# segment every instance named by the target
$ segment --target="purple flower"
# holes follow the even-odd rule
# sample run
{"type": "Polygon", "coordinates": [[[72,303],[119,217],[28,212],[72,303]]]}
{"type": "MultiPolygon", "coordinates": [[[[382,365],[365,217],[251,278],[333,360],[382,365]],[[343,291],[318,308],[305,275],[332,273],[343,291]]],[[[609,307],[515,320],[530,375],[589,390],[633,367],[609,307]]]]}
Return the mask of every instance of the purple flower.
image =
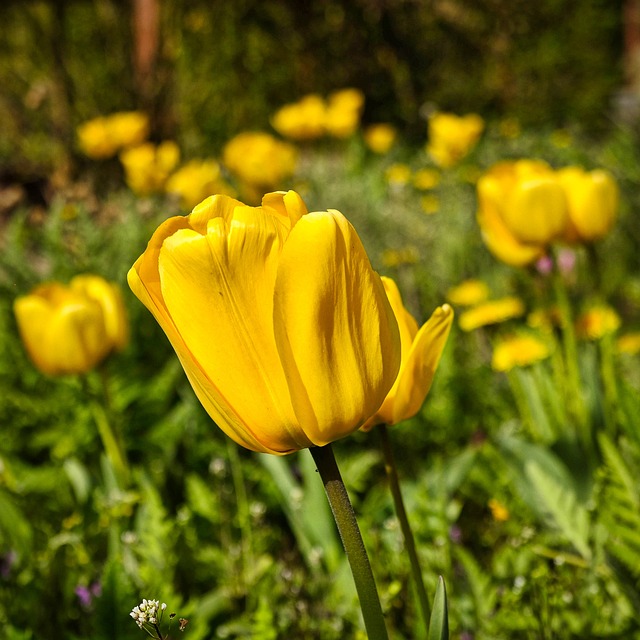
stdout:
{"type": "Polygon", "coordinates": [[[549,275],[553,268],[553,261],[551,257],[547,255],[544,255],[536,261],[535,266],[538,272],[543,275],[549,275]]]}
{"type": "Polygon", "coordinates": [[[101,582],[94,582],[88,587],[81,585],[77,586],[74,591],[79,600],[82,607],[86,609],[90,608],[94,597],[99,597],[102,592],[101,582]]]}
{"type": "Polygon", "coordinates": [[[92,600],[92,595],[89,589],[84,586],[78,585],[74,591],[78,598],[82,607],[85,608],[89,608],[91,604],[92,600]]]}

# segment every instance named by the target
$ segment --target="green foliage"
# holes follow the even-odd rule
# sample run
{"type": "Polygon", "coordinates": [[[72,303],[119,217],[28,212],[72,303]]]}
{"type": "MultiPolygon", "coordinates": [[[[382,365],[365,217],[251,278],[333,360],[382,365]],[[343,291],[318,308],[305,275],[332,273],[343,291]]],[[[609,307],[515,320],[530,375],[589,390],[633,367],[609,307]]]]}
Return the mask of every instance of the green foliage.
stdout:
{"type": "Polygon", "coordinates": [[[74,127],[83,120],[116,111],[142,108],[152,114],[156,138],[179,136],[189,156],[216,154],[233,134],[248,128],[268,129],[270,116],[280,106],[311,92],[326,93],[347,86],[358,86],[367,96],[367,121],[393,121],[423,141],[425,125],[421,116],[432,107],[463,113],[473,111],[489,116],[515,115],[528,124],[563,126],[572,121],[592,128],[606,126],[605,113],[622,81],[622,3],[599,0],[541,0],[534,5],[524,0],[477,3],[469,0],[385,3],[330,1],[302,6],[294,0],[161,2],[160,43],[149,92],[131,71],[134,46],[132,4],[112,1],[66,3],[41,0],[27,3],[5,2],[0,12],[7,36],[0,47],[0,114],[6,129],[0,143],[0,158],[11,171],[26,176],[66,173],[75,142],[74,127]]]}
{"type": "MultiPolygon", "coordinates": [[[[177,619],[188,619],[185,639],[242,638],[361,639],[363,629],[354,588],[320,482],[308,451],[277,459],[239,450],[217,430],[198,403],[166,339],[149,314],[126,290],[125,274],[158,224],[177,209],[159,199],[136,200],[130,193],[105,187],[104,198],[60,192],[48,209],[19,208],[1,219],[0,285],[0,619],[3,636],[14,640],[142,637],[128,613],[143,598],[161,598],[176,615],[169,635],[180,638],[177,619]],[[130,346],[83,379],[44,377],[29,363],[12,312],[13,299],[43,280],[69,278],[85,270],[100,274],[122,285],[132,328],[130,346]],[[129,473],[119,473],[103,444],[107,428],[122,439],[129,473]],[[101,585],[85,604],[76,590],[101,585]]],[[[587,409],[583,425],[574,418],[563,393],[563,353],[559,329],[549,337],[556,349],[548,361],[503,375],[490,370],[493,339],[523,325],[517,321],[467,334],[455,326],[424,409],[405,424],[389,429],[429,598],[437,597],[431,637],[460,637],[467,633],[480,640],[559,638],[639,638],[640,492],[639,364],[637,356],[617,354],[612,344],[578,342],[580,377],[587,409]],[[445,598],[439,575],[448,583],[445,598]]],[[[551,293],[550,283],[535,271],[519,272],[496,263],[484,248],[475,220],[474,175],[500,158],[543,157],[553,164],[606,165],[619,179],[624,203],[619,228],[596,249],[600,263],[577,249],[577,266],[567,294],[572,306],[595,292],[617,305],[624,327],[637,328],[640,311],[635,180],[640,167],[636,149],[618,134],[598,145],[575,134],[570,147],[558,147],[548,130],[526,130],[517,138],[505,138],[491,121],[484,139],[468,161],[445,172],[430,194],[438,197],[439,211],[429,216],[420,209],[421,193],[411,185],[390,185],[384,175],[395,162],[404,162],[413,170],[432,166],[425,152],[401,143],[386,157],[372,157],[358,135],[348,142],[306,147],[294,184],[312,209],[337,207],[356,225],[376,269],[397,279],[410,310],[422,321],[445,299],[448,289],[467,277],[482,277],[495,297],[518,293],[531,311],[551,293]],[[418,258],[402,263],[388,261],[388,250],[398,251],[413,247],[418,258]]],[[[335,444],[338,461],[357,512],[392,638],[411,638],[424,634],[400,531],[386,485],[375,431],[355,434],[335,444]]],[[[264,35],[276,19],[288,20],[284,4],[270,4],[242,60],[255,65],[264,35]]],[[[225,9],[222,24],[229,28],[243,7],[256,22],[256,12],[243,4],[225,9]]],[[[185,10],[212,40],[208,13],[199,22],[196,2],[185,10]]],[[[190,94],[191,108],[206,112],[206,89],[200,103],[190,94]]],[[[81,40],[96,27],[84,24],[76,37],[81,40]]],[[[207,66],[192,72],[208,76],[207,66]]]]}

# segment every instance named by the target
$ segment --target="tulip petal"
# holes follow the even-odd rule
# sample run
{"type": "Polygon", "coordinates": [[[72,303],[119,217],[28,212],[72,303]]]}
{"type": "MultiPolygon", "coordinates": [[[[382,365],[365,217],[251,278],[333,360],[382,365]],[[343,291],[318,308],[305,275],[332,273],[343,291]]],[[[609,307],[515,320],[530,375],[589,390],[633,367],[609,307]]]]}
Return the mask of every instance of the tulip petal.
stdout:
{"type": "Polygon", "coordinates": [[[519,242],[508,229],[493,206],[482,201],[477,216],[478,223],[481,229],[483,240],[489,250],[500,260],[512,266],[525,266],[535,261],[544,254],[543,246],[529,245],[519,242]]]}
{"type": "Polygon", "coordinates": [[[48,292],[53,296],[62,295],[55,285],[41,287],[39,295],[29,295],[15,301],[14,309],[23,341],[32,360],[41,371],[50,375],[54,375],[85,372],[91,369],[105,356],[110,346],[106,333],[102,312],[98,304],[89,300],[77,300],[71,293],[64,293],[69,298],[61,307],[55,308],[47,298],[48,292]]]}
{"type": "Polygon", "coordinates": [[[396,377],[400,362],[400,347],[397,325],[379,277],[372,269],[363,247],[354,229],[338,211],[311,213],[303,217],[292,230],[282,253],[276,282],[274,320],[276,340],[289,385],[294,409],[304,431],[315,444],[321,446],[355,430],[379,407],[396,377]]]}
{"type": "Polygon", "coordinates": [[[398,376],[396,393],[393,408],[393,424],[409,418],[418,413],[429,391],[439,362],[450,331],[453,319],[453,309],[446,304],[437,308],[429,319],[417,333],[407,358],[402,367],[398,376]]]}
{"type": "Polygon", "coordinates": [[[168,311],[192,358],[184,364],[191,377],[200,377],[203,371],[210,373],[203,385],[214,385],[218,397],[213,401],[233,408],[247,430],[266,448],[280,452],[307,447],[311,444],[299,427],[289,400],[289,392],[273,335],[273,293],[279,255],[286,230],[277,217],[259,208],[237,206],[229,220],[217,216],[209,220],[206,236],[191,229],[178,230],[163,242],[159,255],[159,269],[162,297],[168,311]]]}

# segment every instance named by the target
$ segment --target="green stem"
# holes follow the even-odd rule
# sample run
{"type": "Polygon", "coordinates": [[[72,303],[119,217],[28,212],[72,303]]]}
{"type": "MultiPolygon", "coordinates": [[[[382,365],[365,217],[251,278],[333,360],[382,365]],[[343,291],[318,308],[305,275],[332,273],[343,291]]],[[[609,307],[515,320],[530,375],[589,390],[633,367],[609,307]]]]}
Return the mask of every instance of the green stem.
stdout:
{"type": "Polygon", "coordinates": [[[232,477],[237,504],[237,515],[241,538],[241,570],[242,588],[246,593],[248,600],[251,600],[252,590],[248,588],[250,581],[247,574],[249,568],[254,568],[253,557],[253,545],[250,518],[250,511],[240,458],[238,451],[238,446],[230,439],[226,439],[232,477]]]}
{"type": "Polygon", "coordinates": [[[553,276],[554,291],[561,318],[561,323],[563,346],[567,376],[567,404],[578,425],[580,436],[586,446],[590,445],[591,436],[585,410],[579,366],[577,343],[569,299],[563,277],[556,265],[553,276]]]}
{"type": "Polygon", "coordinates": [[[391,493],[393,497],[396,514],[401,527],[406,549],[410,559],[411,569],[426,629],[428,628],[431,615],[429,600],[425,588],[413,533],[408,518],[404,504],[395,460],[388,433],[386,424],[380,424],[378,428],[381,440],[381,446],[384,457],[386,473],[391,493]]]}
{"type": "Polygon", "coordinates": [[[314,447],[310,450],[323,482],[329,503],[351,568],[369,640],[389,640],[375,581],[353,508],[340,473],[330,444],[323,447],[314,447]]]}
{"type": "Polygon", "coordinates": [[[129,469],[127,459],[122,446],[121,438],[113,427],[109,418],[109,408],[110,400],[107,382],[104,372],[100,372],[103,396],[101,401],[97,400],[91,388],[90,382],[86,376],[81,376],[82,383],[85,393],[90,400],[91,409],[106,456],[113,469],[118,482],[121,488],[127,486],[129,481],[129,469]]]}

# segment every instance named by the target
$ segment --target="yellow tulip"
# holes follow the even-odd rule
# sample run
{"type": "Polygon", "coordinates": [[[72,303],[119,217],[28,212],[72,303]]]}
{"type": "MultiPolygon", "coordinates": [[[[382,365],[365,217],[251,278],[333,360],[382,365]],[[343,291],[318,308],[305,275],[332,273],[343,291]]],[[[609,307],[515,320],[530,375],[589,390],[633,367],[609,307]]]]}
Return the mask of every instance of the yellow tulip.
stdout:
{"type": "Polygon", "coordinates": [[[506,263],[515,266],[523,266],[529,264],[542,256],[548,244],[562,235],[568,220],[567,204],[564,192],[553,170],[544,163],[538,161],[520,160],[513,162],[505,162],[495,165],[477,181],[478,207],[477,217],[485,244],[496,257],[506,263]]]}
{"type": "Polygon", "coordinates": [[[125,179],[130,189],[139,196],[145,196],[162,191],[169,176],[180,160],[180,151],[176,143],[168,140],[157,145],[147,143],[126,149],[120,153],[120,159],[125,172],[125,179]]]}
{"type": "Polygon", "coordinates": [[[190,209],[210,195],[216,193],[235,196],[234,191],[223,179],[219,163],[214,160],[192,160],[176,171],[167,181],[165,187],[166,192],[180,196],[182,208],[190,209]]]}
{"type": "Polygon", "coordinates": [[[261,206],[250,207],[225,195],[212,196],[197,206],[189,216],[169,218],[156,230],[147,248],[129,272],[128,279],[133,292],[154,315],[171,342],[201,403],[218,426],[239,444],[254,451],[281,454],[334,441],[359,428],[381,404],[394,381],[400,364],[400,343],[398,328],[380,278],[373,270],[356,231],[341,213],[334,210],[309,213],[297,192],[272,192],[263,197],[261,206]]]}
{"type": "Polygon", "coordinates": [[[360,117],[364,103],[364,96],[362,92],[356,89],[348,88],[334,92],[328,97],[325,124],[327,132],[331,136],[342,139],[347,138],[353,134],[358,128],[360,121],[360,117]]]}
{"type": "Polygon", "coordinates": [[[427,151],[438,165],[445,168],[453,166],[466,156],[477,143],[484,128],[484,121],[478,114],[469,114],[465,116],[459,116],[449,113],[438,112],[431,115],[428,122],[428,140],[427,151]]]}
{"type": "Polygon", "coordinates": [[[68,286],[55,282],[40,285],[27,295],[17,298],[14,304],[14,310],[18,326],[23,342],[32,361],[42,372],[51,375],[83,373],[93,368],[112,351],[122,349],[127,342],[128,328],[120,290],[114,285],[93,274],[74,277],[68,286]]]}
{"type": "Polygon", "coordinates": [[[312,140],[322,137],[325,133],[326,111],[327,107],[323,98],[316,94],[309,94],[297,102],[284,105],[274,115],[272,119],[272,127],[283,136],[295,140],[312,140]]]}
{"type": "Polygon", "coordinates": [[[429,391],[453,321],[453,309],[446,304],[436,309],[429,320],[420,329],[414,318],[404,307],[400,293],[396,284],[392,279],[383,277],[382,281],[399,326],[401,345],[401,365],[396,381],[379,409],[362,427],[366,432],[379,423],[393,425],[410,418],[418,413],[429,391]]]}
{"type": "Polygon", "coordinates": [[[146,139],[149,131],[149,120],[145,113],[137,112],[119,112],[107,116],[94,118],[79,125],[77,129],[78,144],[82,152],[88,157],[95,159],[102,159],[112,157],[123,148],[140,144],[146,139]]]}
{"type": "Polygon", "coordinates": [[[223,151],[223,159],[226,166],[241,182],[249,186],[262,191],[282,187],[284,182],[294,173],[297,162],[297,151],[294,146],[263,132],[244,132],[237,135],[226,144],[223,151]]]}
{"type": "Polygon", "coordinates": [[[569,217],[565,234],[565,239],[570,242],[589,242],[602,238],[610,231],[614,224],[617,216],[619,197],[618,187],[612,175],[604,170],[596,170],[588,172],[578,167],[566,167],[558,171],[558,178],[565,191],[567,200],[569,217]]]}

